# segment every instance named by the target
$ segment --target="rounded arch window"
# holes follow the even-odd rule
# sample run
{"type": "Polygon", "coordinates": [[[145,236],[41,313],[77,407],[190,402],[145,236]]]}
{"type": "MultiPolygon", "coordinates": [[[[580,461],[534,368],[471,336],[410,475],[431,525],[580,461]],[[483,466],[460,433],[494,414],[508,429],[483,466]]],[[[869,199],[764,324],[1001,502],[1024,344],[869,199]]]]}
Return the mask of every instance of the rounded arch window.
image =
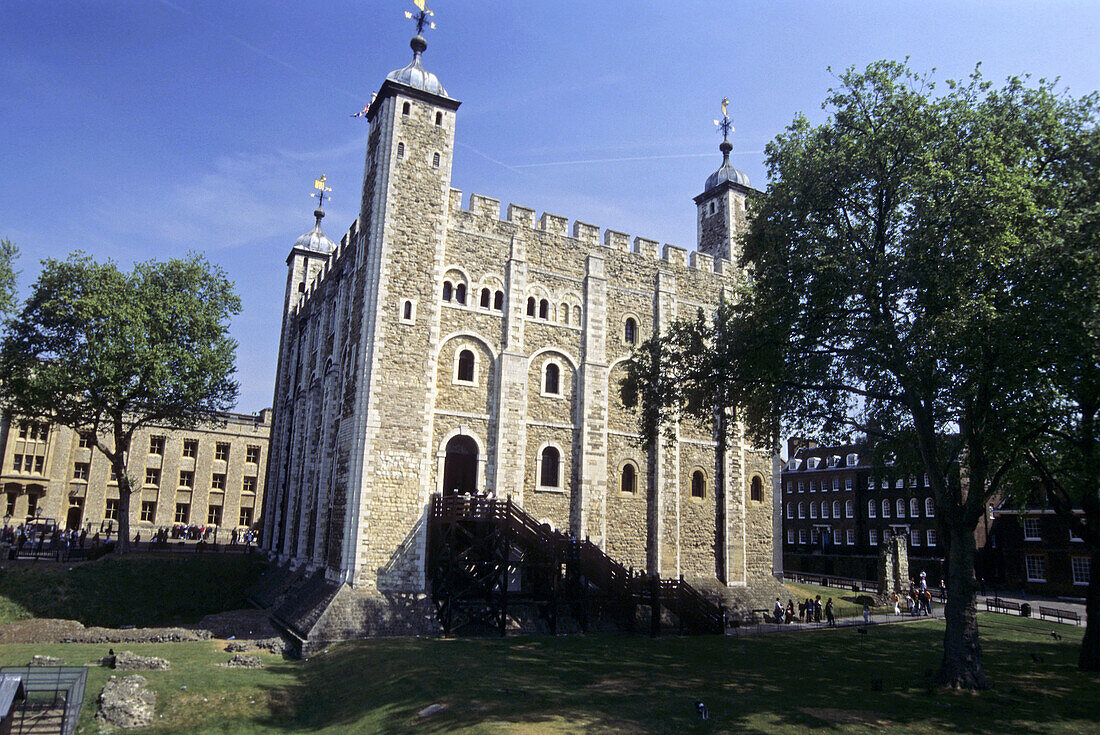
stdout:
{"type": "Polygon", "coordinates": [[[475,369],[475,358],[474,354],[471,350],[465,349],[459,353],[457,372],[457,381],[474,383],[475,369]]]}
{"type": "Polygon", "coordinates": [[[896,517],[901,518],[905,518],[905,508],[906,504],[904,499],[899,498],[896,502],[896,517]]]}
{"type": "Polygon", "coordinates": [[[882,517],[887,518],[891,516],[891,507],[889,499],[883,499],[882,504],[882,517]]]}
{"type": "Polygon", "coordinates": [[[700,470],[696,470],[692,473],[691,480],[691,497],[696,498],[704,498],[706,495],[706,479],[704,473],[700,470]]]}
{"type": "Polygon", "coordinates": [[[925,501],[925,515],[930,518],[934,516],[935,510],[935,504],[933,498],[929,497],[925,501]]]}
{"type": "Polygon", "coordinates": [[[841,510],[840,501],[833,501],[832,508],[833,518],[841,518],[841,510]]]}
{"type": "Polygon", "coordinates": [[[631,317],[626,319],[624,326],[624,339],[627,344],[636,344],[637,340],[637,322],[631,317]]]}
{"type": "Polygon", "coordinates": [[[412,320],[413,312],[413,305],[411,300],[405,300],[403,307],[403,319],[408,320],[412,320]]]}
{"type": "Polygon", "coordinates": [[[466,285],[463,283],[459,283],[455,288],[455,300],[460,304],[466,305],[466,285]]]}
{"type": "Polygon", "coordinates": [[[581,307],[577,305],[573,305],[573,322],[575,326],[581,326],[581,307]]]}
{"type": "Polygon", "coordinates": [[[496,310],[501,311],[503,310],[504,296],[504,292],[500,290],[497,290],[494,295],[493,304],[493,308],[496,310]]]}
{"type": "Polygon", "coordinates": [[[481,308],[489,308],[490,304],[491,297],[491,293],[490,289],[486,287],[487,288],[482,288],[480,298],[480,304],[481,308]]]}
{"type": "Polygon", "coordinates": [[[402,108],[402,115],[407,116],[411,113],[411,106],[409,102],[404,102],[402,108]]]}
{"type": "Polygon", "coordinates": [[[405,152],[405,146],[403,142],[399,142],[397,149],[397,157],[399,160],[404,158],[405,152]]]}
{"type": "Polygon", "coordinates": [[[868,518],[875,518],[877,515],[877,505],[875,500],[871,499],[872,500],[868,500],[868,518]]]}
{"type": "Polygon", "coordinates": [[[434,168],[438,168],[440,165],[440,154],[437,152],[433,154],[433,159],[432,164],[434,168]]]}
{"type": "Polygon", "coordinates": [[[620,479],[620,492],[628,494],[635,494],[637,491],[637,471],[633,463],[628,463],[623,466],[620,479]]]}
{"type": "Polygon", "coordinates": [[[545,367],[544,376],[544,393],[554,395],[560,395],[560,368],[555,362],[548,362],[545,367]]]}
{"type": "Polygon", "coordinates": [[[549,319],[549,304],[548,300],[542,299],[539,303],[539,319],[549,319]]]}
{"type": "Polygon", "coordinates": [[[450,281],[445,281],[443,285],[442,294],[443,300],[448,302],[452,300],[454,287],[450,281]]]}
{"type": "Polygon", "coordinates": [[[912,498],[910,501],[910,517],[915,518],[919,517],[920,511],[920,501],[916,498],[912,498]]]}
{"type": "Polygon", "coordinates": [[[442,112],[437,111],[436,114],[435,120],[435,124],[438,126],[442,125],[443,117],[442,112]]]}
{"type": "Polygon", "coordinates": [[[560,453],[556,447],[548,446],[543,449],[540,460],[540,470],[539,485],[542,487],[548,487],[557,488],[560,484],[560,453]]]}
{"type": "Polygon", "coordinates": [[[801,519],[805,518],[805,503],[801,501],[798,505],[798,518],[801,519]]]}
{"type": "Polygon", "coordinates": [[[527,305],[527,316],[532,317],[532,318],[536,316],[536,300],[533,296],[528,298],[527,305]]]}
{"type": "Polygon", "coordinates": [[[750,499],[755,502],[763,502],[764,498],[763,480],[758,476],[754,476],[751,482],[750,491],[750,499]]]}

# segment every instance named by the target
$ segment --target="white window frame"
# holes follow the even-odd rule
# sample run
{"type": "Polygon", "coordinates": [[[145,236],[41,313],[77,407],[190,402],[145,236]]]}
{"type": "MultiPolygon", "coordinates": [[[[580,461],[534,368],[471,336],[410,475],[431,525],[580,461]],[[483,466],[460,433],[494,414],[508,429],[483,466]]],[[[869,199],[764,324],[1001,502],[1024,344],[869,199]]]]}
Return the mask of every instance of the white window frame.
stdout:
{"type": "Polygon", "coordinates": [[[873,490],[877,489],[877,483],[876,478],[872,476],[868,478],[868,489],[873,490]]]}
{"type": "Polygon", "coordinates": [[[910,546],[917,547],[921,546],[921,534],[919,530],[918,530],[909,534],[910,546]]]}
{"type": "Polygon", "coordinates": [[[1025,555],[1025,575],[1028,582],[1046,582],[1046,556],[1038,554],[1025,555]]]}
{"type": "Polygon", "coordinates": [[[937,535],[935,529],[928,529],[925,534],[926,538],[926,546],[931,547],[938,546],[937,539],[937,535]]]}
{"type": "Polygon", "coordinates": [[[789,545],[795,545],[795,530],[792,528],[788,528],[786,534],[786,540],[789,545]]]}
{"type": "Polygon", "coordinates": [[[1033,518],[1029,517],[1023,519],[1024,539],[1027,541],[1042,541],[1041,522],[1039,518],[1033,518]],[[1031,529],[1034,529],[1034,535],[1032,534],[1031,529]]]}
{"type": "Polygon", "coordinates": [[[904,499],[898,498],[895,504],[895,518],[906,518],[906,504],[904,499]]]}
{"type": "Polygon", "coordinates": [[[805,519],[805,505],[802,501],[798,505],[798,519],[805,519]]]}
{"type": "Polygon", "coordinates": [[[1072,581],[1075,586],[1088,586],[1090,581],[1091,571],[1091,561],[1090,557],[1084,556],[1070,556],[1072,581]]]}
{"type": "Polygon", "coordinates": [[[812,470],[813,469],[817,469],[820,461],[819,458],[812,457],[807,460],[807,468],[812,470]]]}
{"type": "Polygon", "coordinates": [[[536,479],[535,487],[536,491],[545,492],[556,492],[560,493],[564,492],[564,454],[561,448],[555,442],[546,442],[540,446],[535,456],[536,465],[535,469],[536,479]],[[558,454],[558,471],[557,473],[558,485],[544,485],[542,479],[542,466],[543,454],[546,449],[551,447],[557,450],[558,454]]]}
{"type": "Polygon", "coordinates": [[[849,453],[846,458],[846,464],[850,467],[858,465],[858,455],[854,453],[849,453]]]}
{"type": "Polygon", "coordinates": [[[834,500],[832,509],[833,513],[833,518],[841,518],[841,505],[839,500],[834,500]]]}
{"type": "Polygon", "coordinates": [[[822,501],[820,511],[820,518],[825,519],[830,518],[830,507],[828,501],[822,501]]]}
{"type": "Polygon", "coordinates": [[[407,324],[411,325],[415,323],[417,310],[417,300],[412,298],[403,298],[398,300],[398,314],[399,322],[403,324],[407,324]],[[406,302],[411,303],[411,316],[407,320],[404,316],[404,309],[406,302]]]}
{"type": "Polygon", "coordinates": [[[854,518],[854,509],[855,505],[854,500],[850,499],[845,501],[845,518],[854,518]]]}
{"type": "Polygon", "coordinates": [[[832,491],[840,491],[840,477],[834,477],[832,483],[832,491]]]}
{"type": "Polygon", "coordinates": [[[565,396],[565,371],[564,366],[561,360],[555,357],[549,357],[541,364],[540,385],[540,393],[541,397],[564,400],[565,396]],[[556,365],[558,370],[558,393],[547,392],[546,379],[547,366],[551,364],[556,365]]]}
{"type": "Polygon", "coordinates": [[[794,519],[794,507],[793,503],[786,503],[786,519],[794,519]]]}
{"type": "Polygon", "coordinates": [[[800,528],[798,532],[799,540],[799,544],[807,544],[807,532],[805,528],[800,528]]]}
{"type": "Polygon", "coordinates": [[[884,518],[890,518],[892,513],[891,506],[891,501],[888,499],[883,499],[882,501],[881,512],[882,510],[881,517],[884,518]]]}
{"type": "Polygon", "coordinates": [[[879,535],[877,529],[870,529],[868,532],[869,544],[873,547],[878,546],[879,542],[879,535]]]}
{"type": "Polygon", "coordinates": [[[911,498],[909,504],[909,514],[910,518],[919,518],[920,514],[920,503],[919,499],[915,498],[911,498]]]}
{"type": "Polygon", "coordinates": [[[804,490],[804,482],[800,480],[799,482],[798,480],[798,492],[803,494],[804,490]]]}
{"type": "Polygon", "coordinates": [[[877,518],[877,502],[873,499],[868,499],[868,518],[877,518]]]}
{"type": "Polygon", "coordinates": [[[895,484],[895,488],[898,489],[903,489],[904,487],[904,478],[900,477],[896,479],[895,484]]]}
{"type": "Polygon", "coordinates": [[[855,529],[849,527],[846,531],[846,546],[855,546],[855,529]]]}
{"type": "Polygon", "coordinates": [[[928,496],[925,501],[925,516],[928,518],[933,518],[935,514],[935,506],[934,499],[928,496]]]}
{"type": "Polygon", "coordinates": [[[810,519],[818,519],[818,507],[816,503],[811,501],[809,507],[810,519]]]}
{"type": "Polygon", "coordinates": [[[854,481],[852,477],[846,477],[845,480],[845,490],[852,490],[854,486],[854,481]]]}

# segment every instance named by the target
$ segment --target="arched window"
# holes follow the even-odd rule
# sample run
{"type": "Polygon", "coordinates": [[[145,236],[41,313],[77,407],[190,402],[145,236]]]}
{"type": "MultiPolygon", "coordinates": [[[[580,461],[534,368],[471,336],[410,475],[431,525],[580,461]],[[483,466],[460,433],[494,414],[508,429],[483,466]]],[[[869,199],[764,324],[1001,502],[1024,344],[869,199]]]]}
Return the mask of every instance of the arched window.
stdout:
{"type": "Polygon", "coordinates": [[[559,321],[563,324],[569,324],[569,309],[568,305],[563,303],[559,307],[559,321]]]}
{"type": "Polygon", "coordinates": [[[529,297],[527,303],[527,316],[534,318],[536,314],[536,301],[534,297],[529,297]]]}
{"type": "Polygon", "coordinates": [[[403,308],[403,318],[406,320],[412,320],[412,313],[413,305],[411,300],[405,300],[403,308]]]}
{"type": "Polygon", "coordinates": [[[400,160],[404,158],[405,152],[405,147],[403,142],[399,142],[397,150],[397,158],[400,160]]]}
{"type": "Polygon", "coordinates": [[[559,486],[559,479],[560,452],[554,447],[544,447],[541,458],[540,467],[540,477],[539,484],[543,487],[553,487],[555,488],[559,486]]]}
{"type": "Polygon", "coordinates": [[[896,517],[901,518],[905,518],[905,507],[906,505],[903,499],[899,498],[896,502],[896,517]]]}
{"type": "Polygon", "coordinates": [[[464,382],[474,382],[475,358],[473,352],[469,350],[462,350],[459,356],[457,374],[457,380],[464,382]]]}
{"type": "Polygon", "coordinates": [[[549,319],[549,303],[547,299],[542,299],[539,303],[539,318],[544,319],[549,319]]]}
{"type": "Polygon", "coordinates": [[[493,308],[496,310],[501,311],[503,310],[504,296],[504,292],[500,290],[497,290],[494,295],[493,308]]]}
{"type": "Polygon", "coordinates": [[[809,505],[810,514],[810,518],[818,518],[818,507],[817,503],[811,501],[809,505]]]}
{"type": "Polygon", "coordinates": [[[486,309],[490,307],[491,292],[489,288],[484,288],[481,290],[480,305],[481,307],[486,309]]]}
{"type": "Polygon", "coordinates": [[[544,390],[545,394],[560,395],[560,367],[555,363],[551,362],[546,364],[544,378],[544,390]]]}
{"type": "Polygon", "coordinates": [[[636,321],[632,318],[627,318],[624,325],[624,340],[629,344],[635,344],[637,340],[637,326],[636,321]]]}
{"type": "Polygon", "coordinates": [[[620,485],[621,492],[631,494],[635,494],[637,489],[637,472],[633,464],[627,463],[622,469],[620,485]]]}
{"type": "Polygon", "coordinates": [[[432,164],[434,168],[439,168],[440,164],[440,154],[437,152],[433,154],[433,160],[432,164]]]}
{"type": "Polygon", "coordinates": [[[877,506],[876,501],[872,499],[873,500],[868,500],[868,518],[877,518],[877,506]]]}
{"type": "Polygon", "coordinates": [[[935,510],[935,506],[933,498],[930,497],[925,499],[925,516],[930,518],[934,516],[935,510]]]}
{"type": "Polygon", "coordinates": [[[910,507],[910,511],[909,514],[911,518],[918,518],[920,514],[920,504],[918,499],[912,498],[909,503],[910,507]]]}
{"type": "Polygon", "coordinates": [[[764,498],[763,480],[758,476],[754,476],[751,483],[750,496],[750,500],[757,502],[763,502],[764,498]]]}
{"type": "Polygon", "coordinates": [[[455,288],[455,300],[460,304],[466,305],[466,285],[463,283],[459,283],[455,288]]]}
{"type": "Polygon", "coordinates": [[[854,518],[854,501],[850,499],[845,501],[845,518],[854,518]]]}
{"type": "Polygon", "coordinates": [[[822,501],[821,503],[820,518],[829,518],[830,514],[829,505],[828,501],[822,501]]]}
{"type": "Polygon", "coordinates": [[[695,498],[704,498],[706,495],[706,482],[705,477],[702,471],[697,470],[693,472],[691,479],[691,496],[695,498]]]}
{"type": "Polygon", "coordinates": [[[832,509],[834,518],[840,518],[841,516],[840,501],[833,501],[833,505],[832,509]]]}
{"type": "Polygon", "coordinates": [[[437,111],[436,114],[435,120],[435,124],[438,126],[442,125],[442,122],[443,118],[442,113],[437,111]]]}
{"type": "Polygon", "coordinates": [[[791,503],[786,503],[786,518],[793,519],[794,516],[793,511],[795,506],[791,503]]]}
{"type": "Polygon", "coordinates": [[[798,505],[798,519],[805,519],[805,503],[801,501],[798,505]]]}
{"type": "Polygon", "coordinates": [[[882,518],[889,518],[891,515],[891,507],[889,499],[882,499],[882,518]]]}
{"type": "Polygon", "coordinates": [[[573,323],[577,326],[581,326],[581,310],[580,306],[573,306],[573,323]]]}
{"type": "Polygon", "coordinates": [[[409,102],[405,102],[402,107],[402,115],[407,116],[410,114],[411,108],[409,102]]]}
{"type": "Polygon", "coordinates": [[[449,281],[445,281],[443,285],[442,297],[444,301],[448,302],[452,300],[453,292],[453,284],[449,281]]]}

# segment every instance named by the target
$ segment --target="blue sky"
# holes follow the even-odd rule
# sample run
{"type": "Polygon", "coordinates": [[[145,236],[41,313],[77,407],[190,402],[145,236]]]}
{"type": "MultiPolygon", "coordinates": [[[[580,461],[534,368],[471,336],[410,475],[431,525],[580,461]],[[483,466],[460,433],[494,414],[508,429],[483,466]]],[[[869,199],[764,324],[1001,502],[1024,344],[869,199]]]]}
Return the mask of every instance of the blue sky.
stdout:
{"type": "MultiPolygon", "coordinates": [[[[0,174],[7,183],[0,198],[0,234],[20,245],[23,290],[37,277],[39,260],[80,249],[128,268],[134,261],[200,252],[230,272],[244,300],[235,323],[242,411],[256,411],[270,403],[288,249],[298,235],[312,227],[311,180],[325,173],[334,191],[324,229],[335,241],[357,215],[367,123],[352,117],[391,70],[409,63],[411,27],[402,15],[412,2],[368,1],[0,0],[0,174]]],[[[424,63],[459,101],[453,187],[692,249],[696,234],[692,198],[720,162],[713,122],[723,95],[732,101],[734,161],[760,189],[766,185],[761,149],[801,111],[815,119],[836,71],[884,58],[909,58],[911,67],[943,79],[964,77],[980,61],[986,76],[999,82],[1009,75],[1057,78],[1076,96],[1100,88],[1100,2],[966,2],[686,2],[580,3],[437,0],[424,63]]]]}

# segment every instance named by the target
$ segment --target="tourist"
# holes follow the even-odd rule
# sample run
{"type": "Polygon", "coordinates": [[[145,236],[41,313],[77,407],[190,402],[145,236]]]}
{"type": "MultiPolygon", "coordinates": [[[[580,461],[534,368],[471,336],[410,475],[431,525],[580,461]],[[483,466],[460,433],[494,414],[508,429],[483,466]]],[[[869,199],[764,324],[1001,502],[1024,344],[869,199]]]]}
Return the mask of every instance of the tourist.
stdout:
{"type": "Polygon", "coordinates": [[[830,596],[825,605],[825,613],[829,627],[836,627],[836,623],[834,615],[833,602],[832,598],[830,596]]]}
{"type": "Polygon", "coordinates": [[[774,621],[777,623],[782,623],[784,615],[784,609],[778,596],[775,600],[775,604],[773,614],[774,621]]]}
{"type": "Polygon", "coordinates": [[[794,617],[794,607],[793,602],[790,598],[787,603],[786,612],[785,623],[790,625],[793,621],[794,617]]]}
{"type": "Polygon", "coordinates": [[[798,614],[800,623],[805,622],[807,605],[805,601],[801,600],[798,607],[798,614]]]}
{"type": "Polygon", "coordinates": [[[896,590],[893,595],[894,611],[895,616],[901,616],[900,605],[900,598],[896,590]]]}

